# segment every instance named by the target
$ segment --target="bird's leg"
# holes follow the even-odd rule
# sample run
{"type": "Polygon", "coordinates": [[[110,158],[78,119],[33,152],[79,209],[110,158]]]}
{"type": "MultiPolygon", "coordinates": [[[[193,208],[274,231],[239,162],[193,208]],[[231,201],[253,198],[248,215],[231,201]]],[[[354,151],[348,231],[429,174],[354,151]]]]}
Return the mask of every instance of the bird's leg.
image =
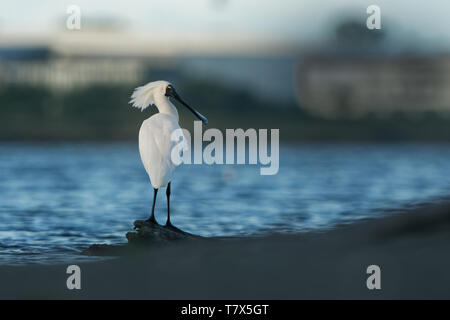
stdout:
{"type": "Polygon", "coordinates": [[[170,220],[170,200],[171,188],[171,184],[169,181],[167,188],[166,187],[167,204],[167,217],[166,226],[169,227],[173,227],[170,220]]]}
{"type": "Polygon", "coordinates": [[[171,183],[169,182],[166,190],[167,202],[168,212],[167,219],[165,227],[171,230],[176,232],[185,234],[185,232],[172,225],[170,219],[170,201],[171,187],[171,183]]]}
{"type": "Polygon", "coordinates": [[[157,223],[157,221],[156,221],[154,212],[156,201],[158,189],[154,188],[154,195],[152,209],[150,218],[146,221],[152,223],[157,223]]]}

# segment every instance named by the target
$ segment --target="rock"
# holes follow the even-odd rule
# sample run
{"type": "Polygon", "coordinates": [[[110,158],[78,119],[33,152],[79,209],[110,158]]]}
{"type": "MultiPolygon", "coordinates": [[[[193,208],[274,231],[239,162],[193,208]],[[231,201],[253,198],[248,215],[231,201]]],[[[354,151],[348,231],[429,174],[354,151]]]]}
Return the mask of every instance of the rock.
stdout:
{"type": "Polygon", "coordinates": [[[137,232],[128,232],[126,235],[129,244],[142,244],[146,245],[151,244],[156,244],[167,243],[179,240],[198,239],[204,239],[203,237],[191,234],[183,231],[175,227],[170,227],[162,226],[158,224],[142,220],[136,220],[134,223],[134,227],[137,232]]]}
{"type": "Polygon", "coordinates": [[[95,256],[122,256],[138,250],[147,248],[153,245],[162,245],[181,240],[192,240],[209,239],[200,236],[191,234],[174,227],[168,227],[142,220],[136,220],[134,223],[134,228],[136,231],[127,233],[126,236],[129,244],[118,245],[96,244],[90,246],[90,247],[83,251],[82,255],[95,256]]]}

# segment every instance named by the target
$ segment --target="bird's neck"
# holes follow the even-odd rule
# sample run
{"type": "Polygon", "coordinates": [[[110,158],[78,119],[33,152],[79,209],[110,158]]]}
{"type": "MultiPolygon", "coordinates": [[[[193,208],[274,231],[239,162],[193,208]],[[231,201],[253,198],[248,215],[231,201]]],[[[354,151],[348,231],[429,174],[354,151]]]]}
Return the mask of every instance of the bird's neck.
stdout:
{"type": "Polygon", "coordinates": [[[158,96],[156,97],[155,98],[155,104],[157,107],[159,112],[161,113],[168,114],[176,118],[177,122],[179,119],[178,113],[176,108],[169,100],[166,96],[158,96]]]}

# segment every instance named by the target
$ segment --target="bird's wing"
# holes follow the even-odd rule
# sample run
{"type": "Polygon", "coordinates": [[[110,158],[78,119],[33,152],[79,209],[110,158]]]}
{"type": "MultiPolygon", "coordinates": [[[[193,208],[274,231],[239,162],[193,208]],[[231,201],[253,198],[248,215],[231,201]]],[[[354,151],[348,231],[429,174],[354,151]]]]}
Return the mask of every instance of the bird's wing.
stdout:
{"type": "Polygon", "coordinates": [[[165,186],[171,180],[172,174],[176,166],[172,161],[171,157],[171,153],[177,142],[172,140],[171,137],[173,131],[180,128],[175,118],[169,115],[159,113],[144,122],[140,132],[139,143],[139,147],[143,164],[150,177],[152,183],[154,187],[165,186]]]}

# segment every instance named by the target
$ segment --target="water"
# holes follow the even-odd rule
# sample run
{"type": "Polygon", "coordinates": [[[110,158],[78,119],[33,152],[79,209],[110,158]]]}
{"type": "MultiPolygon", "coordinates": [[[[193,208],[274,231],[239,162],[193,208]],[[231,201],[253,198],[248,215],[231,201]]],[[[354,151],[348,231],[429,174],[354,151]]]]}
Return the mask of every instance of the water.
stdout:
{"type": "MultiPolygon", "coordinates": [[[[260,176],[258,166],[215,166],[199,165],[185,166],[176,172],[172,188],[172,222],[186,231],[206,236],[246,235],[273,232],[293,232],[302,230],[325,229],[340,223],[350,223],[362,218],[378,216],[384,212],[446,197],[450,192],[450,145],[401,144],[389,145],[376,144],[366,145],[303,145],[282,145],[280,152],[280,170],[276,176],[260,176]]],[[[0,264],[35,263],[53,263],[80,258],[79,252],[93,243],[125,243],[125,232],[132,230],[133,220],[147,218],[150,212],[153,191],[140,161],[137,146],[133,144],[0,144],[0,264]]],[[[165,223],[166,200],[162,190],[157,201],[157,219],[165,223]]]]}

